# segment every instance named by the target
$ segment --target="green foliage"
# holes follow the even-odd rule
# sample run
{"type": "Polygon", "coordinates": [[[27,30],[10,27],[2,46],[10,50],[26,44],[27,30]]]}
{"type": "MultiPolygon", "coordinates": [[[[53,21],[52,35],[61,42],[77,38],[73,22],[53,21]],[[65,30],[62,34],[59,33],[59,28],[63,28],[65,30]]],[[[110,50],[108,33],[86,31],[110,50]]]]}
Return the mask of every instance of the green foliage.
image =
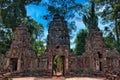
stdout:
{"type": "Polygon", "coordinates": [[[12,34],[11,30],[5,27],[3,26],[5,25],[0,24],[0,54],[5,54],[6,50],[8,50],[10,46],[11,42],[12,34]]]}
{"type": "Polygon", "coordinates": [[[61,70],[61,69],[63,66],[63,60],[62,56],[57,55],[54,57],[54,61],[53,66],[55,70],[55,68],[60,70],[61,70]]]}
{"type": "Polygon", "coordinates": [[[75,0],[48,0],[48,3],[46,5],[48,6],[46,6],[48,10],[48,14],[43,17],[48,20],[49,20],[53,18],[53,15],[58,14],[62,16],[68,21],[69,19],[68,26],[70,30],[71,28],[71,30],[76,28],[75,23],[72,19],[74,18],[76,13],[79,13],[79,11],[82,7],[82,5],[75,2],[75,0]]]}
{"type": "Polygon", "coordinates": [[[111,49],[112,49],[116,48],[120,53],[120,47],[117,47],[117,43],[115,38],[115,34],[112,33],[115,33],[111,30],[110,29],[109,27],[105,27],[104,32],[104,39],[106,47],[107,47],[111,49]]]}
{"type": "Polygon", "coordinates": [[[120,3],[116,3],[115,5],[114,3],[114,11],[120,11],[120,3]]]}
{"type": "Polygon", "coordinates": [[[44,42],[42,41],[34,41],[32,45],[33,49],[37,55],[38,56],[42,56],[40,55],[44,54],[45,50],[44,42]]]}
{"type": "Polygon", "coordinates": [[[104,7],[103,12],[100,13],[100,15],[102,18],[102,23],[106,24],[104,23],[108,24],[109,23],[107,22],[112,23],[108,26],[113,27],[113,31],[111,32],[114,32],[115,36],[115,42],[117,46],[114,48],[117,48],[119,50],[120,49],[119,44],[120,46],[120,28],[119,24],[120,18],[120,0],[101,0],[103,1],[99,0],[95,0],[93,1],[97,4],[95,5],[98,5],[98,10],[102,8],[101,7],[105,6],[104,7]]]}
{"type": "Polygon", "coordinates": [[[104,38],[106,46],[107,47],[113,49],[114,49],[116,45],[115,44],[115,38],[113,34],[112,33],[111,31],[109,34],[107,34],[109,35],[104,38]]]}
{"type": "MultiPolygon", "coordinates": [[[[8,40],[6,39],[9,34],[11,35],[13,30],[14,33],[15,28],[19,26],[19,25],[24,23],[28,28],[29,33],[30,31],[30,36],[33,49],[34,49],[37,54],[40,54],[44,52],[39,52],[42,50],[38,49],[42,47],[40,46],[44,44],[40,41],[40,38],[42,35],[41,35],[43,32],[43,26],[40,24],[39,24],[29,17],[26,17],[26,14],[25,5],[30,4],[37,4],[42,0],[1,0],[0,3],[1,4],[0,7],[0,20],[3,25],[4,23],[5,28],[4,29],[5,29],[4,33],[2,32],[0,33],[4,34],[5,33],[6,35],[4,40],[3,35],[0,35],[1,40],[0,45],[3,48],[0,48],[1,52],[0,53],[5,53],[10,45],[11,39],[8,40]],[[6,29],[8,28],[12,30],[11,33],[7,34],[6,29]],[[34,48],[35,46],[35,44],[37,48],[34,48]],[[36,41],[36,39],[39,40],[39,41],[36,41]],[[8,43],[10,44],[7,44],[8,43]]],[[[42,49],[44,50],[43,46],[42,49]]],[[[1,27],[3,28],[3,26],[1,27]]]]}
{"type": "Polygon", "coordinates": [[[1,1],[0,3],[4,4],[0,6],[2,7],[1,13],[3,21],[3,22],[6,26],[11,28],[15,30],[15,26],[16,28],[19,24],[20,26],[21,20],[20,19],[26,16],[26,12],[23,4],[21,4],[18,2],[11,2],[10,0],[8,1],[1,1]],[[7,4],[5,7],[4,5],[7,3],[7,4]]]}
{"type": "Polygon", "coordinates": [[[56,55],[54,58],[54,65],[57,65],[57,61],[59,57],[60,59],[60,56],[56,55]]]}
{"type": "Polygon", "coordinates": [[[42,24],[39,24],[31,18],[29,17],[27,17],[23,19],[22,22],[22,23],[26,24],[27,28],[28,26],[28,31],[30,34],[31,41],[32,47],[35,52],[37,55],[38,56],[39,56],[44,53],[45,49],[44,43],[45,42],[41,41],[40,37],[41,38],[43,34],[43,28],[42,24]]]}
{"type": "Polygon", "coordinates": [[[26,24],[26,25],[28,28],[29,34],[30,32],[31,39],[37,39],[41,38],[42,34],[44,30],[43,29],[43,25],[41,24],[39,24],[31,18],[29,17],[24,17],[26,18],[22,19],[22,23],[26,24]]]}
{"type": "Polygon", "coordinates": [[[82,5],[75,2],[75,0],[52,0],[53,1],[49,0],[48,9],[50,11],[50,14],[53,14],[54,15],[54,14],[58,14],[58,13],[61,15],[65,17],[72,17],[73,16],[74,17],[74,14],[72,14],[72,13],[78,12],[79,9],[81,9],[82,5]],[[70,14],[71,13],[71,14],[70,14]]]}
{"type": "Polygon", "coordinates": [[[1,10],[1,14],[3,21],[4,25],[6,25],[6,27],[12,28],[13,32],[17,26],[18,28],[18,25],[20,25],[22,21],[23,18],[27,16],[26,15],[25,5],[32,3],[39,3],[37,2],[42,0],[0,0],[0,4],[2,4],[0,6],[1,10]]]}
{"type": "Polygon", "coordinates": [[[86,30],[81,30],[77,35],[77,36],[74,42],[76,43],[75,48],[74,50],[75,54],[80,55],[82,55],[83,52],[85,52],[85,45],[86,41],[85,41],[88,31],[86,30]]]}
{"type": "Polygon", "coordinates": [[[70,53],[74,53],[74,50],[72,49],[70,49],[70,53]]]}

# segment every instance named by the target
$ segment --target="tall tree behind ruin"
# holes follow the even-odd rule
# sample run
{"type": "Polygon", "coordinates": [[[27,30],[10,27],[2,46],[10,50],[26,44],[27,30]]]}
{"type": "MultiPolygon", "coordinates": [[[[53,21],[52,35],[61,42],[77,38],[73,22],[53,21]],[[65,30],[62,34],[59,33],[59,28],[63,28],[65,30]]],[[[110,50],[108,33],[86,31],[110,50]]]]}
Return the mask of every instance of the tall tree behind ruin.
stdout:
{"type": "MultiPolygon", "coordinates": [[[[91,2],[91,6],[89,10],[88,8],[88,11],[85,11],[88,13],[83,14],[83,18],[82,18],[85,25],[88,30],[92,28],[94,27],[98,27],[98,19],[95,13],[95,9],[94,11],[95,7],[95,6],[94,2],[91,2]]],[[[88,32],[87,31],[87,30],[81,30],[77,35],[77,36],[75,40],[76,46],[75,44],[75,49],[74,50],[77,55],[82,55],[83,52],[85,52],[85,45],[86,41],[85,40],[88,32]]]]}
{"type": "Polygon", "coordinates": [[[93,28],[94,27],[98,27],[98,18],[95,12],[95,4],[92,0],[91,3],[91,7],[89,11],[88,12],[88,13],[83,14],[83,18],[82,18],[85,25],[87,29],[93,28]]]}
{"type": "Polygon", "coordinates": [[[69,29],[71,29],[71,30],[76,28],[74,20],[73,22],[72,20],[75,16],[76,13],[79,13],[82,8],[82,4],[74,2],[76,1],[74,0],[48,0],[48,4],[47,2],[46,5],[45,5],[48,11],[48,14],[43,17],[48,20],[51,19],[52,19],[53,15],[58,14],[62,16],[68,21],[69,21],[68,24],[69,29]]]}
{"type": "MultiPolygon", "coordinates": [[[[32,42],[33,42],[32,44],[34,45],[34,40],[35,42],[38,37],[36,36],[40,36],[41,32],[43,32],[43,26],[40,24],[39,24],[29,17],[26,16],[26,14],[25,5],[30,4],[37,4],[42,0],[21,0],[23,1],[19,0],[15,1],[17,0],[1,0],[0,3],[1,4],[0,7],[0,13],[1,13],[0,15],[2,19],[2,24],[4,25],[0,26],[0,27],[5,29],[7,28],[12,29],[13,32],[17,26],[18,27],[21,23],[22,23],[26,24],[28,27],[28,29],[30,33],[32,42]]],[[[11,45],[9,44],[4,44],[3,47],[4,45],[3,49],[4,47],[5,49],[6,45],[11,45]]],[[[3,43],[2,41],[1,43],[3,43]]]]}
{"type": "Polygon", "coordinates": [[[76,46],[75,44],[75,49],[74,50],[75,54],[80,55],[82,55],[83,52],[85,52],[85,45],[86,41],[85,41],[88,31],[86,30],[80,30],[82,31],[78,31],[80,32],[78,33],[76,38],[74,42],[75,42],[76,46]]]}
{"type": "Polygon", "coordinates": [[[115,38],[116,42],[116,47],[120,52],[120,45],[119,47],[120,43],[120,0],[94,0],[95,4],[99,6],[97,6],[98,12],[100,8],[101,9],[103,7],[104,7],[103,12],[101,12],[98,14],[102,17],[102,21],[104,24],[111,23],[109,26],[110,27],[114,28],[113,29],[114,34],[115,32],[115,36],[116,40],[115,38]]]}
{"type": "MultiPolygon", "coordinates": [[[[95,6],[94,2],[91,1],[91,5],[90,9],[87,9],[89,10],[85,12],[88,12],[83,14],[83,18],[82,18],[85,25],[88,30],[94,27],[98,27],[98,19],[95,13],[95,9],[94,11],[95,7],[95,6]]],[[[85,53],[85,42],[86,44],[85,40],[87,35],[87,30],[83,30],[79,32],[75,40],[76,45],[74,50],[77,55],[81,55],[84,51],[85,53]]]]}
{"type": "Polygon", "coordinates": [[[40,0],[1,0],[0,3],[1,4],[0,7],[1,11],[1,15],[3,20],[4,25],[6,25],[8,27],[12,28],[13,32],[16,26],[17,28],[19,24],[20,25],[22,23],[22,19],[26,17],[26,14],[25,5],[33,3],[36,3],[37,5],[38,1],[42,1],[40,0]]]}
{"type": "Polygon", "coordinates": [[[10,28],[6,28],[6,27],[3,23],[2,17],[1,14],[1,8],[0,10],[0,54],[4,54],[6,51],[7,50],[9,49],[11,43],[12,33],[11,29],[10,28]]]}

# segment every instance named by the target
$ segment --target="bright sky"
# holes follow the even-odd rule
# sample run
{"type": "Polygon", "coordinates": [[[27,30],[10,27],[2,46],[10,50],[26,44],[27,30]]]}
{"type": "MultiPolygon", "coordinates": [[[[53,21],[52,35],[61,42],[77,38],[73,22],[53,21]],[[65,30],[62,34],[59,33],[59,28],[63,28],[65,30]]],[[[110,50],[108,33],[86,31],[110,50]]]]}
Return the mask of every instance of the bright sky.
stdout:
{"type": "MultiPolygon", "coordinates": [[[[27,14],[27,15],[32,17],[33,19],[39,23],[43,24],[44,28],[44,36],[45,34],[44,38],[46,38],[48,33],[48,31],[47,27],[48,21],[47,21],[43,19],[42,18],[41,16],[46,14],[47,12],[46,8],[44,7],[42,7],[38,5],[33,5],[31,4],[26,6],[27,14]]],[[[85,29],[85,25],[83,24],[82,20],[79,19],[80,16],[76,16],[74,19],[76,23],[77,29],[77,31],[73,32],[72,36],[73,35],[76,35],[79,31],[81,29],[85,29]]],[[[83,4],[85,4],[89,1],[87,0],[76,0],[76,2],[78,2],[79,4],[79,2],[83,4]]],[[[71,48],[75,46],[74,44],[74,40],[76,36],[74,36],[73,39],[69,40],[71,41],[71,48]]],[[[100,20],[101,20],[99,17],[99,25],[98,25],[100,29],[102,29],[103,31],[104,27],[101,23],[100,25],[100,20]]]]}

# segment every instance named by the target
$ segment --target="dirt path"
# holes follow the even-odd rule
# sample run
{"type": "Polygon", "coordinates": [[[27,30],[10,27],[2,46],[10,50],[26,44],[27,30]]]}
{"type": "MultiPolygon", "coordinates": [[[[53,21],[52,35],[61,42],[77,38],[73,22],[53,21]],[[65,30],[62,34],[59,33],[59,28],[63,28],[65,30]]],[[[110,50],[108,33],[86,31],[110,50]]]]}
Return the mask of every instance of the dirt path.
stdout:
{"type": "Polygon", "coordinates": [[[27,77],[23,78],[15,78],[12,80],[105,80],[101,78],[95,78],[83,77],[76,77],[70,78],[58,77],[46,78],[40,78],[30,77],[27,77]]]}

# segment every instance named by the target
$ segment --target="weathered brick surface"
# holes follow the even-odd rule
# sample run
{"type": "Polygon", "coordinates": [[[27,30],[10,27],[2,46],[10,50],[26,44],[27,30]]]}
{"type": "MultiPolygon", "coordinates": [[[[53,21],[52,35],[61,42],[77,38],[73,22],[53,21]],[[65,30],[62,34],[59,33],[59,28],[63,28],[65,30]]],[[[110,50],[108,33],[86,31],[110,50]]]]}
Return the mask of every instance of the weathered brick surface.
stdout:
{"type": "Polygon", "coordinates": [[[90,75],[93,74],[91,75],[100,76],[104,76],[105,69],[104,67],[109,65],[110,64],[111,64],[110,68],[113,70],[117,68],[119,68],[120,64],[120,55],[117,50],[114,49],[112,50],[108,48],[105,47],[107,46],[105,46],[101,31],[100,31],[98,27],[94,28],[92,28],[90,29],[86,39],[85,53],[84,51],[83,55],[79,56],[75,55],[69,55],[69,69],[72,70],[68,72],[71,76],[74,75],[82,75],[83,72],[79,72],[82,70],[86,71],[87,73],[91,72],[90,75]],[[78,71],[78,74],[76,74],[76,71],[78,71]]]}
{"type": "Polygon", "coordinates": [[[19,71],[24,70],[31,68],[31,69],[35,67],[35,63],[34,65],[36,57],[36,56],[33,50],[32,51],[32,47],[30,43],[30,35],[27,28],[23,23],[21,26],[16,28],[15,32],[13,34],[13,38],[12,43],[10,48],[6,53],[7,62],[5,67],[11,66],[11,68],[14,72],[14,70],[17,71],[15,70],[19,71]]]}
{"type": "MultiPolygon", "coordinates": [[[[44,54],[39,57],[37,57],[32,49],[32,47],[30,43],[30,38],[28,30],[26,26],[24,25],[19,26],[21,27],[16,28],[16,30],[14,33],[13,40],[10,48],[6,53],[5,57],[6,61],[6,68],[11,65],[12,65],[11,69],[14,70],[14,69],[18,71],[19,72],[12,75],[19,76],[51,76],[55,74],[53,73],[59,69],[56,69],[55,70],[54,63],[54,59],[56,55],[60,56],[61,57],[63,62],[63,66],[61,70],[63,70],[63,71],[62,75],[67,76],[102,76],[105,74],[107,77],[110,72],[110,77],[115,75],[115,77],[117,73],[117,77],[119,74],[117,70],[115,71],[117,72],[111,72],[120,67],[120,55],[115,49],[111,50],[105,46],[103,36],[102,38],[102,33],[97,26],[90,29],[86,39],[85,52],[80,56],[75,55],[70,53],[70,42],[69,31],[67,27],[67,24],[63,17],[56,14],[53,19],[54,20],[50,22],[48,31],[47,44],[46,50],[44,54]],[[108,67],[112,69],[110,71],[109,69],[107,74],[106,70],[107,71],[106,69],[105,66],[110,66],[108,67]]],[[[0,60],[3,60],[3,57],[0,57],[0,60]]],[[[56,67],[58,68],[60,66],[56,67]]],[[[1,62],[0,63],[1,64],[2,64],[1,62]]]]}
{"type": "Polygon", "coordinates": [[[67,26],[66,21],[65,22],[63,17],[58,15],[59,14],[56,14],[53,19],[53,21],[51,21],[49,26],[48,33],[47,49],[46,53],[47,52],[49,56],[48,68],[53,71],[53,64],[54,58],[57,54],[58,55],[64,58],[64,63],[63,61],[64,67],[64,75],[68,69],[68,55],[70,51],[70,42],[69,38],[70,39],[69,37],[68,30],[67,26]]]}
{"type": "Polygon", "coordinates": [[[108,65],[104,68],[106,68],[105,72],[105,76],[106,80],[120,80],[120,68],[114,68],[114,70],[111,66],[113,65],[108,65]]]}

